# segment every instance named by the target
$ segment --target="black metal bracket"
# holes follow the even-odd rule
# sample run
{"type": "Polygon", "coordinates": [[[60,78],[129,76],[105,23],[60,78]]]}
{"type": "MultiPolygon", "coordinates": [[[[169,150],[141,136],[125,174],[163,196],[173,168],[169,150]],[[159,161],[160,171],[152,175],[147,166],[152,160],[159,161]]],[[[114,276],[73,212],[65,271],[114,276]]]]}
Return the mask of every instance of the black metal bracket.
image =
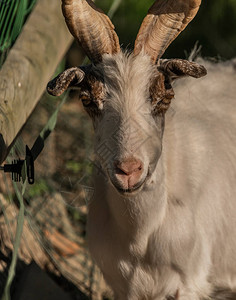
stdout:
{"type": "Polygon", "coordinates": [[[26,146],[26,155],[24,160],[18,159],[19,160],[14,160],[13,159],[12,164],[5,164],[4,166],[0,167],[0,170],[4,171],[6,173],[11,173],[12,175],[12,180],[16,182],[19,182],[22,178],[22,171],[24,163],[25,161],[26,163],[26,173],[29,185],[30,184],[34,184],[34,159],[31,151],[27,145],[26,146]]]}

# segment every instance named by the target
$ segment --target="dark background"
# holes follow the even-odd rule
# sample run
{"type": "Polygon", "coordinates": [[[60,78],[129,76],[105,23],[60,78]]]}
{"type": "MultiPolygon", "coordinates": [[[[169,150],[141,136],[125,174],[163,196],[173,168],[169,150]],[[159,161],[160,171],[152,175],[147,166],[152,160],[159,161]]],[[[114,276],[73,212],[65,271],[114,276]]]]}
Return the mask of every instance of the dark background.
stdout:
{"type": "MultiPolygon", "coordinates": [[[[174,57],[185,58],[187,57],[197,40],[202,47],[201,53],[203,57],[211,57],[227,59],[235,57],[236,49],[236,37],[235,33],[236,25],[236,0],[203,0],[199,11],[195,18],[167,50],[164,57],[174,57]]],[[[119,7],[112,20],[116,28],[116,31],[119,36],[121,45],[125,48],[132,48],[139,28],[143,19],[147,13],[148,9],[154,2],[153,0],[122,0],[119,7]]],[[[107,13],[109,8],[114,1],[110,0],[97,0],[96,5],[103,9],[107,13]]]]}

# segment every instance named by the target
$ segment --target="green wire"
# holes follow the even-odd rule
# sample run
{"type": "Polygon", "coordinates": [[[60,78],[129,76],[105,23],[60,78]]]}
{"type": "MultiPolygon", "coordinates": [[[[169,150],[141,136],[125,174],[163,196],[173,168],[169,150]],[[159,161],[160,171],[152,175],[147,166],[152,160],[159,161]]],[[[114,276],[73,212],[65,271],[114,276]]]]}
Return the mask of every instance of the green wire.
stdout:
{"type": "Polygon", "coordinates": [[[13,183],[18,200],[20,205],[19,209],[19,213],[17,219],[17,226],[14,244],[13,247],[13,252],[11,264],[9,270],[8,276],[3,295],[1,299],[2,300],[9,300],[11,299],[10,295],[10,291],[11,285],[15,275],[15,269],[17,261],[19,246],[20,248],[20,243],[23,230],[24,220],[24,213],[25,209],[23,197],[24,192],[25,188],[25,183],[23,184],[22,191],[19,190],[16,184],[17,183],[13,183]]]}
{"type": "Polygon", "coordinates": [[[17,16],[19,15],[19,10],[18,8],[20,4],[19,5],[19,1],[17,1],[14,7],[14,12],[13,10],[12,16],[8,23],[7,29],[4,35],[5,35],[5,46],[4,44],[2,45],[6,48],[9,48],[14,40],[13,37],[14,21],[15,23],[14,19],[17,20],[17,16]]]}
{"type": "Polygon", "coordinates": [[[28,15],[32,10],[37,1],[38,0],[31,0],[31,2],[29,6],[25,12],[25,15],[28,15]]]}
{"type": "Polygon", "coordinates": [[[37,0],[6,0],[6,2],[0,0],[0,68],[3,63],[8,53],[8,51],[18,36],[21,31],[24,24],[25,19],[30,12],[33,8],[37,0]]]}
{"type": "MultiPolygon", "coordinates": [[[[11,4],[9,11],[7,13],[7,10],[4,11],[4,17],[3,17],[1,22],[0,25],[0,29],[3,25],[3,29],[1,31],[2,36],[0,40],[0,45],[3,45],[3,49],[5,48],[4,45],[3,40],[5,36],[5,32],[7,28],[7,26],[11,26],[12,21],[16,11],[16,6],[14,1],[12,1],[11,4]],[[12,15],[12,19],[9,21],[11,15],[12,15]],[[4,21],[4,26],[3,24],[4,21]],[[12,11],[13,9],[13,13],[12,11]]],[[[6,39],[8,38],[7,36],[6,39]]]]}
{"type": "Polygon", "coordinates": [[[5,10],[7,10],[8,4],[8,2],[6,6],[3,2],[2,2],[1,6],[0,7],[0,20],[2,20],[2,16],[5,10]]]}
{"type": "Polygon", "coordinates": [[[13,25],[11,37],[12,41],[14,41],[16,39],[20,32],[22,27],[23,27],[24,20],[25,16],[25,12],[27,8],[27,0],[21,0],[18,5],[18,7],[16,16],[15,21],[13,25]]]}

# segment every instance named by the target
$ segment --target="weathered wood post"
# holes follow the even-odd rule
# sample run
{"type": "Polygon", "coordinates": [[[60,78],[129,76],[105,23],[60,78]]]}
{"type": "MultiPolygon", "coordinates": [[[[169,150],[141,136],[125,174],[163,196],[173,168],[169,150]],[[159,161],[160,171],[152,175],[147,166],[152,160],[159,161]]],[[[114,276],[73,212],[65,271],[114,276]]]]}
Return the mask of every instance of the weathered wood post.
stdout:
{"type": "Polygon", "coordinates": [[[30,115],[45,89],[46,85],[66,51],[70,45],[73,39],[66,27],[61,11],[61,0],[38,0],[37,4],[24,27],[22,32],[9,54],[5,63],[0,71],[0,165],[5,159],[11,145],[22,127],[30,115]]]}

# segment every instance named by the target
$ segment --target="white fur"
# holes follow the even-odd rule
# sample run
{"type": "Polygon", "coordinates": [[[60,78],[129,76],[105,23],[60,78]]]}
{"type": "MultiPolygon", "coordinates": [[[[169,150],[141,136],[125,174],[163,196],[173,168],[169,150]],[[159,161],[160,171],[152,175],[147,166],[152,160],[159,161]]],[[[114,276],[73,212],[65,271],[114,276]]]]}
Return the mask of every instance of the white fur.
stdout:
{"type": "Polygon", "coordinates": [[[95,195],[89,206],[88,227],[89,248],[108,283],[114,291],[116,300],[163,300],[179,291],[180,300],[194,300],[207,299],[215,286],[236,290],[236,133],[236,74],[231,65],[223,64],[214,64],[202,61],[208,69],[208,76],[201,79],[181,79],[177,81],[174,88],[176,96],[166,115],[162,154],[155,160],[155,153],[159,152],[161,147],[154,133],[158,131],[158,126],[154,121],[150,113],[150,104],[148,100],[148,85],[154,71],[152,65],[144,55],[136,57],[120,54],[113,58],[107,56],[102,65],[97,66],[97,72],[103,72],[107,93],[104,109],[104,116],[95,129],[95,153],[101,143],[105,143],[115,154],[105,162],[101,161],[101,167],[106,174],[105,177],[95,172],[95,195]],[[155,161],[154,168],[141,191],[130,197],[119,194],[108,178],[114,159],[125,157],[129,153],[143,160],[146,173],[151,160],[155,161]],[[130,128],[138,123],[140,128],[135,131],[137,136],[141,136],[144,142],[136,150],[130,141],[131,137],[130,128]],[[111,136],[118,129],[116,142],[111,136]]]}

